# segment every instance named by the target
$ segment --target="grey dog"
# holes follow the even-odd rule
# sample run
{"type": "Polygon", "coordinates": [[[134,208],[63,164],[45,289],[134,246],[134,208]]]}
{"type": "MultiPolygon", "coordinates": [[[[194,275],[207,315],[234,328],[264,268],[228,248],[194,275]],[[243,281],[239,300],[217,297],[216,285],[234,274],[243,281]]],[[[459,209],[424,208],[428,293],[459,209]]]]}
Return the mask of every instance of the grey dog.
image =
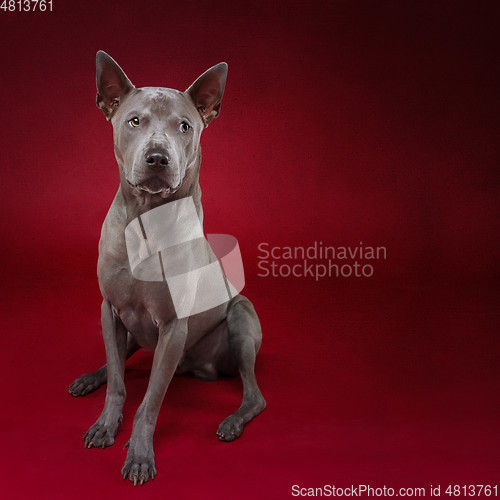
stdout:
{"type": "MultiPolygon", "coordinates": [[[[153,446],[153,435],[161,404],[174,373],[191,372],[203,379],[214,380],[219,373],[231,375],[240,374],[243,384],[243,397],[241,407],[221,423],[217,431],[220,440],[231,441],[240,436],[245,424],[265,408],[266,403],[257,384],[254,371],[255,361],[262,339],[261,326],[253,306],[247,298],[237,295],[223,304],[181,320],[177,316],[167,283],[137,280],[132,274],[127,254],[125,229],[129,222],[148,211],[181,198],[192,197],[200,222],[203,217],[199,176],[201,160],[200,137],[203,130],[219,114],[227,73],[227,63],[220,63],[203,73],[185,92],[159,87],[136,88],[115,61],[104,52],[99,51],[96,58],[97,74],[97,104],[113,127],[114,151],[119,168],[120,186],[103,224],[99,245],[98,278],[102,296],[101,319],[107,364],[92,373],[84,374],[71,384],[69,391],[73,396],[84,396],[108,381],[103,412],[84,436],[85,448],[112,446],[122,417],[122,411],[126,395],[124,380],[125,360],[141,347],[155,352],[147,391],[135,416],[122,476],[137,484],[143,484],[156,476],[153,446]]],[[[185,258],[196,260],[197,256],[188,253],[185,258]]]]}

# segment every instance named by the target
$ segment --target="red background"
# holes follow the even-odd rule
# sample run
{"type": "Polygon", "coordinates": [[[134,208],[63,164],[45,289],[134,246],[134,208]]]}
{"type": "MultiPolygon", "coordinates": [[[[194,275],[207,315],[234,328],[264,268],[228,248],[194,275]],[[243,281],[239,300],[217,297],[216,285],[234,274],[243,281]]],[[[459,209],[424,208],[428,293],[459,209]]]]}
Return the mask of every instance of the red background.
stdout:
{"type": "Polygon", "coordinates": [[[112,495],[157,498],[290,498],[292,485],[315,487],[325,485],[419,486],[499,482],[498,232],[498,60],[493,36],[497,11],[489,3],[328,1],[279,2],[55,1],[53,13],[1,13],[1,195],[2,333],[0,446],[4,498],[108,498],[112,495]],[[260,315],[265,337],[256,372],[269,406],[232,445],[216,441],[217,424],[240,404],[240,380],[224,379],[210,384],[188,377],[176,378],[169,389],[154,437],[158,478],[138,491],[119,477],[132,420],[147,385],[151,354],[139,354],[128,363],[124,424],[112,448],[85,450],[81,437],[101,412],[105,389],[78,400],[68,395],[67,386],[75,377],[105,361],[99,323],[100,299],[95,272],[100,226],[116,190],[118,178],[109,125],[96,107],[94,55],[99,48],[113,55],[137,86],[158,85],[184,89],[207,68],[225,59],[230,68],[221,116],[203,133],[202,181],[206,232],[234,234],[239,240],[246,268],[246,291],[260,315]],[[263,241],[278,246],[310,245],[316,240],[331,245],[375,245],[387,247],[387,260],[376,264],[373,279],[264,278],[257,276],[257,245],[263,241]]]}

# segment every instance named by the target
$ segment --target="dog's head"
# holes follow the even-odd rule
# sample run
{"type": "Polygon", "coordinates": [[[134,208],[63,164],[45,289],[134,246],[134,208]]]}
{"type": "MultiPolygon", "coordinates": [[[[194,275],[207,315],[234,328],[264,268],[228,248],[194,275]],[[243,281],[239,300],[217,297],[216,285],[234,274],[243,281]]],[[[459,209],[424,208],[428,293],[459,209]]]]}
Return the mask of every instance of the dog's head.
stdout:
{"type": "Polygon", "coordinates": [[[199,166],[200,156],[200,138],[202,130],[219,114],[227,73],[227,63],[220,63],[206,71],[184,92],[171,89],[156,87],[135,88],[123,71],[113,59],[103,51],[99,51],[96,58],[97,74],[97,105],[104,113],[113,126],[115,156],[119,165],[123,184],[137,195],[167,198],[181,188],[185,179],[194,177],[190,173],[199,166]]]}

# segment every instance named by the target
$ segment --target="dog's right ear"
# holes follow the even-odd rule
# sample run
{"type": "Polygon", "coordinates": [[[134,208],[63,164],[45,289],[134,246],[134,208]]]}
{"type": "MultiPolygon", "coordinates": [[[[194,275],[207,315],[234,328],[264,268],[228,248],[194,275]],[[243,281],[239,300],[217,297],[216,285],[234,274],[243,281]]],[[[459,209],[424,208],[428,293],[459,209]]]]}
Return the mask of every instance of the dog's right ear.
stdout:
{"type": "Polygon", "coordinates": [[[109,55],[102,51],[98,51],[96,55],[96,75],[97,91],[96,104],[104,113],[108,121],[109,121],[125,95],[135,87],[133,85],[120,67],[109,55]]]}
{"type": "Polygon", "coordinates": [[[228,66],[226,62],[221,62],[208,70],[199,77],[185,92],[190,96],[202,119],[205,127],[207,127],[211,120],[217,117],[220,112],[221,100],[223,96],[228,70],[228,66]]]}

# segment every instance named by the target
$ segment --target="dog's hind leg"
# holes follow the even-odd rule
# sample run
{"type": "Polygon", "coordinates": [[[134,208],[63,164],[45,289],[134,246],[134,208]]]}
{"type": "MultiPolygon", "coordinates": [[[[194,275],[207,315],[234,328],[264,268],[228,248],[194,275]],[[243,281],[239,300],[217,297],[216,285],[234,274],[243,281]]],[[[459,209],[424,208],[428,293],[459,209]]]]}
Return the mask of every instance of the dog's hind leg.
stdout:
{"type": "Polygon", "coordinates": [[[262,341],[261,326],[254,308],[250,301],[245,297],[238,295],[228,305],[227,321],[229,340],[229,348],[238,368],[243,384],[243,399],[240,408],[221,423],[217,432],[219,439],[225,441],[232,441],[241,435],[244,425],[266,408],[266,403],[257,384],[254,369],[256,357],[262,341]]]}
{"type": "MultiPolygon", "coordinates": [[[[90,373],[85,373],[74,381],[69,387],[69,393],[75,397],[87,395],[106,383],[107,379],[107,365],[105,364],[95,371],[90,373]]],[[[130,333],[128,333],[127,340],[127,346],[126,359],[130,358],[140,347],[133,338],[130,333]]]]}

